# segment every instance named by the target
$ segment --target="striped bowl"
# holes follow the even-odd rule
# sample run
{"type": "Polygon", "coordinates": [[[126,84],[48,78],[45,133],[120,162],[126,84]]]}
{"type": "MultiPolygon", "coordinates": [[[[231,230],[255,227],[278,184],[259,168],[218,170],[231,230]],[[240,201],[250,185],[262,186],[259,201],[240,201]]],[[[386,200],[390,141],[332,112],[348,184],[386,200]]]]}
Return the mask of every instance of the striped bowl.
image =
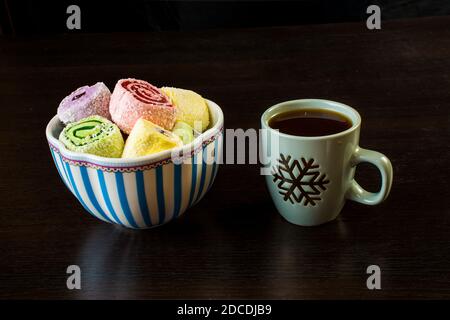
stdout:
{"type": "Polygon", "coordinates": [[[212,126],[189,145],[147,156],[131,159],[107,158],[69,151],[57,140],[64,126],[56,116],[51,119],[46,128],[46,135],[57,171],[66,186],[79,201],[86,211],[100,220],[136,229],[149,228],[166,223],[182,214],[190,207],[199,201],[211,187],[217,173],[219,160],[222,156],[223,130],[223,113],[219,106],[211,101],[207,100],[212,126]],[[172,158],[175,151],[180,157],[172,158]]]}

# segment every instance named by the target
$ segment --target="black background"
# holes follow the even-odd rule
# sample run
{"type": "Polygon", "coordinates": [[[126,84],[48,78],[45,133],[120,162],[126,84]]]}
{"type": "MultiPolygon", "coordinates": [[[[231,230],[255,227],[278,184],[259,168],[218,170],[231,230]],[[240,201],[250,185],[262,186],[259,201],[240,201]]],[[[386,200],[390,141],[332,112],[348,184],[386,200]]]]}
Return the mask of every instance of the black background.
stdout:
{"type": "MultiPolygon", "coordinates": [[[[381,299],[425,299],[450,297],[450,227],[448,162],[450,79],[450,17],[409,18],[450,14],[448,1],[372,1],[382,7],[382,30],[367,30],[365,23],[367,1],[229,2],[124,1],[120,3],[82,1],[20,1],[0,0],[2,33],[6,35],[0,39],[0,118],[5,119],[0,131],[0,298],[45,299],[186,299],[381,299]],[[147,80],[158,86],[171,85],[194,90],[217,102],[224,110],[226,128],[259,128],[259,116],[267,107],[284,100],[313,97],[339,101],[357,108],[364,120],[360,146],[385,153],[394,165],[394,185],[387,201],[376,207],[365,206],[349,201],[336,221],[317,228],[302,228],[288,223],[276,212],[257,166],[221,165],[213,190],[187,214],[164,227],[138,232],[108,225],[89,217],[61,182],[53,164],[44,135],[44,128],[64,96],[81,85],[103,81],[111,88],[118,79],[130,76],[147,80]],[[66,29],[66,7],[79,2],[82,12],[82,30],[73,32],[66,29]],[[72,264],[80,265],[83,276],[81,292],[66,289],[66,267],[72,264]],[[382,290],[371,291],[366,288],[366,266],[377,263],[382,270],[382,290]],[[176,30],[172,32],[130,33],[156,30],[176,30]],[[269,28],[285,24],[302,26],[269,28]]],[[[378,171],[364,164],[357,171],[357,180],[371,192],[378,189],[378,171]]]]}
{"type": "Polygon", "coordinates": [[[87,1],[73,0],[51,1],[24,0],[20,1],[2,0],[0,4],[2,14],[0,20],[3,33],[9,35],[30,35],[68,32],[66,25],[66,8],[72,4],[80,5],[82,26],[80,32],[150,31],[167,30],[177,30],[182,31],[215,28],[233,28],[328,23],[362,21],[367,18],[366,9],[369,4],[380,5],[383,20],[442,15],[450,14],[450,1],[444,0],[317,0],[283,1],[178,1],[167,0],[163,1],[136,0],[119,1],[87,1]]]}

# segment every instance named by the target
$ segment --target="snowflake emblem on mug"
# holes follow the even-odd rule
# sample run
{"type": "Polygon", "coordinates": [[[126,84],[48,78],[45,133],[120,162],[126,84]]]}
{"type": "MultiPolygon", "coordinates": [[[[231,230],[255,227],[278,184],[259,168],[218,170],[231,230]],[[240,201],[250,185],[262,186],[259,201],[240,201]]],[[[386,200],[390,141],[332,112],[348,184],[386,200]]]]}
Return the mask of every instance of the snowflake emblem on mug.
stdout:
{"type": "Polygon", "coordinates": [[[285,201],[289,200],[292,204],[297,203],[302,203],[306,206],[310,204],[315,207],[316,202],[321,200],[320,196],[322,192],[326,190],[326,186],[330,181],[326,179],[326,175],[319,172],[319,165],[314,164],[314,159],[305,160],[302,156],[301,163],[296,159],[291,160],[291,156],[286,157],[281,153],[277,165],[273,167],[273,182],[277,183],[279,191],[285,201]]]}

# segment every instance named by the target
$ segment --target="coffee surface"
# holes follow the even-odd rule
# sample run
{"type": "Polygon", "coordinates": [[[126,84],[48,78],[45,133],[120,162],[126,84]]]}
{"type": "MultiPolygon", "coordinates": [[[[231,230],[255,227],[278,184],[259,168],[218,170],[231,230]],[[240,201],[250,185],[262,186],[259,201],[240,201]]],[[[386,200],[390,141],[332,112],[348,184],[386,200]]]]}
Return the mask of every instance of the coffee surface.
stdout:
{"type": "Polygon", "coordinates": [[[276,129],[283,133],[296,136],[321,136],[330,135],[344,131],[348,129],[353,125],[350,119],[344,115],[333,111],[320,109],[302,109],[283,112],[275,115],[269,119],[268,123],[271,128],[276,129]]]}

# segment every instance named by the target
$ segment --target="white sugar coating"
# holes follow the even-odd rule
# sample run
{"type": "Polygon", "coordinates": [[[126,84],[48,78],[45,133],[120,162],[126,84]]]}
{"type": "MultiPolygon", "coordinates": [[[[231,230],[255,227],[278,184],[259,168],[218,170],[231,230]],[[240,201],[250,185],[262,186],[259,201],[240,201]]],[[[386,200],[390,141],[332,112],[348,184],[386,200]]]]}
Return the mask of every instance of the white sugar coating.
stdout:
{"type": "MultiPolygon", "coordinates": [[[[65,146],[69,150],[82,153],[92,154],[104,157],[119,158],[122,153],[124,145],[124,141],[119,128],[115,124],[100,116],[91,116],[76,122],[68,124],[60,134],[59,139],[65,146]],[[80,137],[74,136],[73,130],[83,130],[83,126],[87,124],[92,125],[92,120],[99,123],[95,125],[95,129],[99,131],[80,137]]],[[[92,128],[88,128],[88,130],[92,130],[92,128]]]]}
{"type": "Polygon", "coordinates": [[[99,82],[92,86],[84,86],[79,88],[63,99],[60,104],[57,111],[59,119],[66,124],[78,121],[84,118],[94,115],[98,115],[110,120],[111,118],[109,111],[109,104],[111,93],[103,82],[99,82]]]}
{"type": "Polygon", "coordinates": [[[129,134],[138,119],[142,117],[170,131],[175,123],[176,114],[176,110],[167,96],[162,93],[158,88],[145,81],[132,78],[118,80],[111,96],[110,107],[110,112],[113,120],[125,134],[129,134]]]}

